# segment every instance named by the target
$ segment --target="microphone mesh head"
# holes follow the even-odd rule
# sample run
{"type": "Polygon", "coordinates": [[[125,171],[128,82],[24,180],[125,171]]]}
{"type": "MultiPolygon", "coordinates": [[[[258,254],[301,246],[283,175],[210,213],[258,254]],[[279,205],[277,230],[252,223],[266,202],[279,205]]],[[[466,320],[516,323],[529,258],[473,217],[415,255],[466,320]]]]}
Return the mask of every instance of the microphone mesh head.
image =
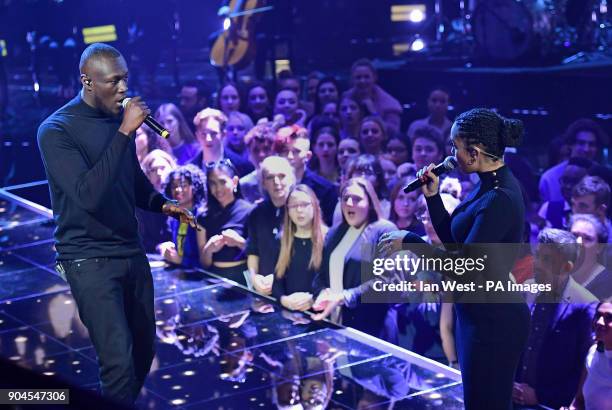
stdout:
{"type": "Polygon", "coordinates": [[[452,156],[447,156],[449,157],[446,157],[443,163],[445,168],[448,170],[452,170],[456,168],[458,164],[456,158],[452,156]]]}
{"type": "Polygon", "coordinates": [[[122,100],[122,105],[123,109],[125,109],[127,105],[130,100],[130,99],[131,98],[127,97],[122,100]]]}

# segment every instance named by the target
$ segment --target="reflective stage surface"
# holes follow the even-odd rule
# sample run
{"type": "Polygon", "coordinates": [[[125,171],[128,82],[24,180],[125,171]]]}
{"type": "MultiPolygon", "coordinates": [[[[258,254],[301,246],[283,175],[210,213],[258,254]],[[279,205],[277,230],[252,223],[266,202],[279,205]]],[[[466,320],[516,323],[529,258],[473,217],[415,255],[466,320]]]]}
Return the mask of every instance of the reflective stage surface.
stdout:
{"type": "MultiPolygon", "coordinates": [[[[329,324],[312,322],[307,315],[286,311],[274,302],[202,273],[153,267],[157,332],[157,354],[137,406],[146,409],[185,408],[194,409],[265,409],[271,408],[340,409],[463,409],[460,378],[457,372],[416,355],[350,329],[340,329],[329,324]]],[[[47,376],[61,378],[75,385],[94,390],[98,388],[96,357],[85,328],[80,320],[68,286],[53,270],[53,224],[46,216],[0,197],[0,356],[47,376]]]]}

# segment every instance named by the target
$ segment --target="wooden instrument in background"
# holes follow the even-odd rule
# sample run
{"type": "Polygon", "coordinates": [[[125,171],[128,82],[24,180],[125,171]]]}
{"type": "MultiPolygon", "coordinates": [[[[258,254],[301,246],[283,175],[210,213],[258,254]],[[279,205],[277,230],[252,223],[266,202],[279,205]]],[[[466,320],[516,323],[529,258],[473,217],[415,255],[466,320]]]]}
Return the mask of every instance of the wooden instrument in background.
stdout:
{"type": "Polygon", "coordinates": [[[224,69],[230,66],[237,69],[246,67],[252,60],[255,54],[255,38],[254,40],[256,18],[258,13],[272,9],[271,6],[265,8],[265,0],[231,0],[228,6],[223,7],[220,11],[219,15],[224,17],[224,29],[215,41],[211,50],[210,59],[213,66],[224,69]]]}

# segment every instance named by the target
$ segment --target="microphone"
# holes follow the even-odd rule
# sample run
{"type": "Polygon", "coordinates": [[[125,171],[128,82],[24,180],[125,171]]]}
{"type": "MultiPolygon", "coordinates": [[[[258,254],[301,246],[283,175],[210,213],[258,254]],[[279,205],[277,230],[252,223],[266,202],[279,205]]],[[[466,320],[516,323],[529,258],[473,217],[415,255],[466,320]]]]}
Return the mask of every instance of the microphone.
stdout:
{"type": "MultiPolygon", "coordinates": [[[[437,177],[452,170],[457,167],[458,164],[454,156],[447,156],[443,162],[435,166],[432,171],[437,177]]],[[[411,182],[402,190],[406,193],[412,192],[426,184],[419,179],[416,179],[411,182]]]]}
{"type": "MultiPolygon", "coordinates": [[[[150,114],[145,117],[144,123],[151,128],[154,132],[163,137],[167,139],[170,135],[169,131],[167,130],[154,119],[150,114]]],[[[122,100],[122,106],[124,110],[131,98],[128,97],[122,100]]]]}

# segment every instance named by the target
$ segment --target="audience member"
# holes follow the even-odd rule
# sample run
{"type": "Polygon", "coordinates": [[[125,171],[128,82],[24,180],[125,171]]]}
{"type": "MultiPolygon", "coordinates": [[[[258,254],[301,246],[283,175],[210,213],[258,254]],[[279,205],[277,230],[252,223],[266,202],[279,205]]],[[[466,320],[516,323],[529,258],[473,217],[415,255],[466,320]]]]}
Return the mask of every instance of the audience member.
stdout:
{"type": "Polygon", "coordinates": [[[366,108],[368,115],[377,115],[381,117],[390,131],[400,131],[402,107],[398,101],[377,84],[378,79],[376,70],[370,60],[364,59],[359,59],[351,66],[351,77],[352,87],[345,94],[354,98],[358,101],[366,108]]]}
{"type": "Polygon", "coordinates": [[[593,409],[595,410],[612,408],[612,396],[610,392],[612,389],[612,365],[610,364],[612,353],[612,303],[609,301],[598,304],[593,320],[593,326],[595,333],[595,343],[590,348],[586,359],[580,386],[570,409],[575,410],[593,409]]]}
{"type": "Polygon", "coordinates": [[[265,122],[254,126],[245,136],[245,142],[251,163],[256,168],[252,172],[240,178],[240,185],[242,193],[244,199],[252,203],[255,203],[262,199],[262,194],[261,185],[258,177],[259,167],[263,160],[273,153],[273,146],[275,139],[276,127],[275,123],[265,122]]]}
{"type": "MultiPolygon", "coordinates": [[[[583,158],[596,162],[604,147],[607,147],[609,142],[606,134],[597,123],[589,119],[580,119],[570,124],[565,134],[565,140],[570,148],[570,157],[576,157],[583,158]]],[[[563,200],[559,181],[564,169],[569,161],[565,160],[560,163],[551,167],[541,175],[539,186],[540,198],[541,202],[563,200]]]]}
{"type": "Polygon", "coordinates": [[[195,130],[195,124],[192,122],[196,114],[207,106],[207,96],[208,92],[203,83],[195,81],[191,81],[183,84],[178,96],[180,109],[187,124],[193,133],[195,130]]]}
{"type": "Polygon", "coordinates": [[[340,131],[341,139],[352,138],[356,140],[360,138],[360,132],[361,122],[365,115],[364,110],[360,103],[354,98],[350,96],[344,95],[340,101],[338,112],[340,121],[341,128],[340,131]]]}
{"type": "Polygon", "coordinates": [[[281,245],[273,285],[273,294],[283,306],[289,309],[303,311],[309,309],[313,304],[312,285],[315,274],[321,266],[324,239],[328,228],[323,224],[318,200],[315,194],[308,186],[301,184],[294,187],[289,194],[285,208],[281,245]]]}
{"type": "Polygon", "coordinates": [[[572,276],[579,284],[583,286],[601,300],[604,300],[612,296],[612,272],[605,265],[605,252],[609,238],[608,233],[601,221],[591,214],[575,214],[571,216],[569,228],[572,233],[581,240],[581,255],[580,262],[576,264],[575,270],[572,272],[572,276]]]}
{"type": "Polygon", "coordinates": [[[337,125],[333,120],[315,117],[312,124],[311,135],[311,144],[314,154],[308,164],[310,169],[333,184],[338,184],[340,175],[340,171],[337,158],[338,145],[340,141],[339,131],[337,125]]]}
{"type": "Polygon", "coordinates": [[[384,153],[387,140],[387,133],[380,117],[373,116],[369,116],[362,119],[360,130],[360,140],[363,152],[367,154],[378,155],[384,153]]]}
{"type": "Polygon", "coordinates": [[[271,120],[271,101],[266,87],[262,83],[256,82],[250,85],[247,89],[246,97],[246,105],[245,112],[251,119],[255,123],[264,118],[271,120]]]}
{"type": "Polygon", "coordinates": [[[309,186],[316,194],[319,199],[325,223],[330,226],[332,221],[334,209],[338,201],[338,196],[337,191],[334,185],[307,168],[306,165],[312,157],[312,152],[310,149],[310,141],[308,137],[308,133],[306,129],[294,125],[282,128],[278,130],[274,147],[276,153],[288,159],[294,170],[297,184],[301,183],[309,186]]]}
{"type": "Polygon", "coordinates": [[[427,100],[427,106],[429,113],[427,117],[413,121],[409,126],[407,134],[410,139],[414,141],[414,133],[416,129],[425,126],[435,127],[442,136],[449,135],[452,123],[448,117],[448,109],[450,94],[444,87],[436,87],[431,90],[427,100]]]}
{"type": "Polygon", "coordinates": [[[250,203],[241,198],[238,173],[230,161],[226,159],[207,165],[206,170],[206,175],[209,194],[207,212],[197,220],[203,229],[202,235],[204,242],[201,253],[201,260],[203,267],[213,273],[241,284],[246,285],[247,281],[244,273],[247,269],[247,259],[245,251],[247,231],[246,226],[247,218],[253,207],[250,203]]]}
{"type": "Polygon", "coordinates": [[[362,272],[372,272],[371,269],[364,268],[362,264],[371,264],[377,242],[381,235],[396,229],[395,225],[383,218],[377,196],[370,182],[364,178],[350,178],[341,189],[342,223],[329,231],[325,242],[322,265],[315,279],[314,290],[316,297],[313,309],[322,312],[314,317],[317,320],[329,317],[334,321],[357,329],[390,342],[397,342],[397,314],[392,304],[364,304],[360,302],[361,294],[367,290],[362,287],[363,282],[362,272]]]}
{"type": "Polygon", "coordinates": [[[519,366],[513,390],[513,402],[521,406],[530,407],[541,405],[556,409],[570,404],[578,387],[582,366],[591,342],[591,319],[593,312],[591,302],[597,301],[593,295],[573,280],[570,274],[578,258],[579,249],[575,236],[568,232],[557,229],[546,228],[539,233],[534,265],[535,281],[539,284],[552,285],[552,292],[530,293],[528,298],[531,315],[530,330],[526,348],[519,366]]]}
{"type": "Polygon", "coordinates": [[[538,216],[546,223],[546,226],[559,229],[563,229],[567,227],[569,222],[569,217],[571,213],[571,198],[574,187],[578,184],[587,173],[593,162],[584,158],[570,158],[560,178],[560,184],[562,200],[554,201],[547,201],[543,203],[538,212],[538,216]]]}
{"type": "Polygon", "coordinates": [[[225,149],[230,151],[237,156],[241,157],[245,160],[248,160],[248,153],[246,149],[245,138],[246,133],[254,126],[250,118],[237,112],[232,112],[228,115],[228,119],[226,129],[225,149]]]}
{"type": "Polygon", "coordinates": [[[248,238],[246,250],[248,267],[252,286],[257,292],[267,295],[272,293],[273,277],[280,250],[280,239],[284,209],[289,192],[295,184],[295,175],[292,167],[286,158],[271,156],[264,159],[260,165],[258,174],[262,190],[266,192],[265,199],[256,206],[250,214],[247,222],[248,238]]]}
{"type": "Polygon", "coordinates": [[[226,136],[226,132],[227,116],[220,111],[215,109],[207,108],[197,114],[194,120],[196,127],[196,136],[200,146],[200,152],[192,159],[191,163],[197,166],[201,169],[205,169],[207,164],[217,162],[223,159],[229,159],[238,172],[239,177],[245,175],[254,170],[253,165],[241,157],[228,150],[224,150],[224,143],[226,136]]]}
{"type": "Polygon", "coordinates": [[[421,169],[431,164],[437,164],[442,161],[444,152],[444,145],[441,134],[434,128],[429,126],[416,128],[413,133],[413,137],[411,141],[412,145],[412,159],[417,169],[421,169]]]}
{"type": "MultiPolygon", "coordinates": [[[[172,198],[177,201],[179,205],[189,210],[196,216],[201,214],[206,209],[206,178],[202,171],[191,164],[187,164],[170,172],[165,181],[164,189],[166,196],[172,198]]],[[[199,249],[205,244],[201,231],[194,228],[173,218],[168,218],[169,224],[172,236],[172,241],[160,243],[158,249],[162,257],[170,263],[188,268],[200,268],[200,258],[199,249]]]]}
{"type": "Polygon", "coordinates": [[[163,104],[157,110],[155,114],[156,120],[165,128],[169,131],[170,135],[168,141],[173,150],[173,154],[176,159],[178,164],[182,165],[190,161],[197,153],[198,147],[194,135],[185,120],[180,110],[173,104],[163,104]]]}
{"type": "Polygon", "coordinates": [[[324,108],[326,104],[331,103],[338,103],[340,94],[339,90],[339,86],[335,78],[331,77],[325,77],[319,81],[316,90],[314,105],[314,115],[322,114],[324,108]]]}

